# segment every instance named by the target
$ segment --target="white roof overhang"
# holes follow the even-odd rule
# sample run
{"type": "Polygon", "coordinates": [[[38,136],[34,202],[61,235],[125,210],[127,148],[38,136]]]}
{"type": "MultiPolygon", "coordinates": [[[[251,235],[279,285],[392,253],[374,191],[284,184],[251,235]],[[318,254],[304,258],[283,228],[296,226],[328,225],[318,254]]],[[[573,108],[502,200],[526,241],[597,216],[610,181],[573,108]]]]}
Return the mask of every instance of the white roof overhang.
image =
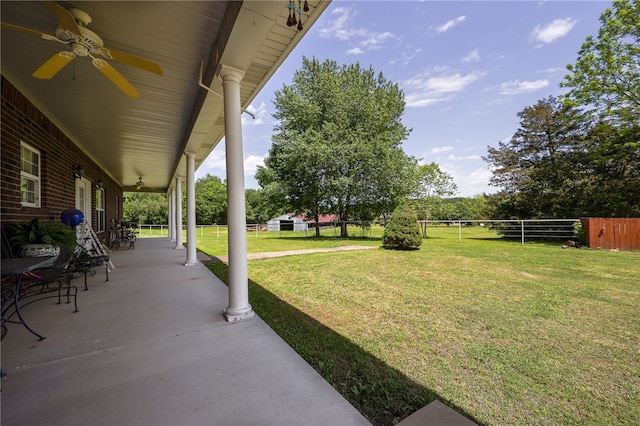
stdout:
{"type": "MultiPolygon", "coordinates": [[[[66,45],[2,27],[1,43],[1,73],[125,190],[133,190],[139,177],[143,177],[146,189],[165,193],[175,175],[185,175],[184,151],[195,154],[196,168],[202,163],[224,136],[222,85],[216,73],[221,64],[245,71],[241,86],[241,105],[247,107],[310,27],[328,5],[329,1],[307,0],[311,10],[304,15],[304,30],[286,26],[288,11],[286,1],[65,1],[56,3],[66,8],[73,7],[88,13],[93,21],[86,27],[101,37],[106,46],[155,62],[163,68],[164,76],[156,75],[132,66],[112,61],[108,62],[140,92],[140,98],[129,98],[93,66],[89,58],[77,57],[50,80],[40,80],[30,75],[43,63],[58,51],[69,49],[66,45]],[[212,89],[213,93],[199,86],[202,65],[202,83],[212,89]]],[[[1,21],[52,35],[57,20],[43,1],[1,1],[1,21]]]]}

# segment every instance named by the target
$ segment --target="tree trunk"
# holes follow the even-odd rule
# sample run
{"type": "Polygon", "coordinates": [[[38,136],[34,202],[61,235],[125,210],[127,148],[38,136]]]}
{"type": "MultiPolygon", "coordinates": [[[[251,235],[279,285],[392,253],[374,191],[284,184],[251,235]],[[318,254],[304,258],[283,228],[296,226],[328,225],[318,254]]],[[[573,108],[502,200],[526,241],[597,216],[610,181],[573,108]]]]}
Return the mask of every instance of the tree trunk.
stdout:
{"type": "Polygon", "coordinates": [[[320,237],[320,228],[319,219],[319,215],[320,214],[316,213],[314,218],[315,220],[315,235],[316,237],[320,237]]]}
{"type": "Polygon", "coordinates": [[[425,218],[423,223],[421,223],[422,235],[423,238],[427,238],[427,222],[429,215],[429,213],[427,209],[425,212],[425,218]]]}
{"type": "Polygon", "coordinates": [[[342,221],[341,224],[341,238],[348,238],[347,225],[348,224],[344,221],[342,221]]]}

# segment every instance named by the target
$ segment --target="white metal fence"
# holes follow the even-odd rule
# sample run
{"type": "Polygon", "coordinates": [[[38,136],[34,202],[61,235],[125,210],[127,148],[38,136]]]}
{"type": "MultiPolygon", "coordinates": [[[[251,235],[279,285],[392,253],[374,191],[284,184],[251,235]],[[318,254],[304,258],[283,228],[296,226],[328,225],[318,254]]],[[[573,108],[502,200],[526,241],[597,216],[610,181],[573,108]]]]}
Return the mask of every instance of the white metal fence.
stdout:
{"type": "MultiPolygon", "coordinates": [[[[519,239],[523,245],[527,240],[546,240],[551,239],[566,240],[574,238],[574,223],[580,219],[537,219],[533,220],[474,220],[452,221],[417,221],[422,226],[426,225],[427,235],[430,227],[456,227],[458,231],[458,241],[462,242],[464,235],[464,230],[470,227],[478,226],[494,231],[503,238],[519,239]]],[[[310,223],[308,228],[303,231],[267,231],[267,224],[247,224],[247,233],[259,238],[261,234],[278,235],[278,236],[302,233],[309,237],[315,236],[315,223],[310,223]]],[[[372,228],[380,224],[376,222],[352,222],[346,222],[349,227],[349,238],[373,238],[372,228]]],[[[157,237],[168,236],[168,225],[156,225],[138,224],[138,233],[139,237],[157,237]]],[[[201,237],[208,235],[219,237],[227,235],[227,225],[196,225],[196,233],[201,237]]],[[[323,237],[339,238],[342,222],[321,223],[323,237]]],[[[187,229],[183,225],[183,230],[187,229]]]]}
{"type": "Polygon", "coordinates": [[[479,226],[488,228],[504,238],[520,239],[523,245],[526,240],[571,239],[575,237],[574,223],[580,219],[533,219],[529,220],[476,220],[454,221],[419,221],[419,223],[431,225],[446,226],[457,226],[459,243],[463,237],[463,229],[470,226],[479,226]]]}

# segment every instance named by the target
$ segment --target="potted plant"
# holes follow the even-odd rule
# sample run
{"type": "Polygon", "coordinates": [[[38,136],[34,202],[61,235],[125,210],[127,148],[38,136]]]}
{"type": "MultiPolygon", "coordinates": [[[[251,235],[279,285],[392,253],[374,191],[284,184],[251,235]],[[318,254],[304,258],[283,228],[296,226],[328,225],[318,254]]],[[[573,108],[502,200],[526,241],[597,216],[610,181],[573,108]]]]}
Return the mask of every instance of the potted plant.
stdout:
{"type": "Polygon", "coordinates": [[[60,247],[65,247],[72,251],[74,250],[77,240],[75,231],[68,227],[57,221],[44,221],[37,218],[29,221],[18,222],[11,225],[9,230],[12,242],[20,247],[19,254],[22,257],[57,256],[60,251],[60,247]]]}

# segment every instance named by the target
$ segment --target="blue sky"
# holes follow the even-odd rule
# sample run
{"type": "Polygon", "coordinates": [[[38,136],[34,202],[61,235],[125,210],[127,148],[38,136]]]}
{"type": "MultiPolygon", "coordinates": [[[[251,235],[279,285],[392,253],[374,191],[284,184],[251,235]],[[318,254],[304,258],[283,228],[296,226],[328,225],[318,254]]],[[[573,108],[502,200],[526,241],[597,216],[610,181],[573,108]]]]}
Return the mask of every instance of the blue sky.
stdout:
{"type": "MultiPolygon", "coordinates": [[[[248,108],[257,118],[243,114],[243,130],[246,188],[259,188],[254,178],[256,167],[268,153],[273,132],[274,92],[291,83],[294,72],[301,67],[303,56],[334,60],[341,64],[356,63],[383,73],[387,80],[398,83],[405,96],[406,107],[402,122],[413,131],[403,143],[404,151],[426,163],[435,162],[455,179],[459,197],[498,192],[498,188],[489,186],[490,170],[481,157],[487,154],[487,146],[497,146],[499,141],[508,141],[519,126],[517,113],[546,97],[563,93],[559,85],[566,73],[566,65],[575,62],[579,50],[587,35],[596,36],[600,27],[599,16],[612,2],[598,1],[358,1],[334,0],[248,108]]],[[[224,146],[223,140],[195,173],[198,178],[208,173],[225,179],[224,146]]]]}

